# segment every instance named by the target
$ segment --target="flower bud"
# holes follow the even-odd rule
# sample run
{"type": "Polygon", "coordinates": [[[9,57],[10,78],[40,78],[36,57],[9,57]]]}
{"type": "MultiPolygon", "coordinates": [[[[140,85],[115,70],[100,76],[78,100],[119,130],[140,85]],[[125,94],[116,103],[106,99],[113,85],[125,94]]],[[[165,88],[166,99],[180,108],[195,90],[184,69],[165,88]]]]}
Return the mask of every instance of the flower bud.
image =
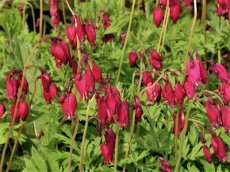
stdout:
{"type": "Polygon", "coordinates": [[[222,106],[220,110],[221,116],[221,118],[223,126],[228,134],[230,134],[230,107],[228,106],[222,106]]]}
{"type": "Polygon", "coordinates": [[[230,83],[222,83],[220,87],[220,93],[224,94],[223,95],[224,101],[227,105],[230,101],[230,83]]]}
{"type": "Polygon", "coordinates": [[[85,32],[87,36],[88,41],[92,47],[93,46],[95,45],[96,37],[96,25],[92,23],[88,22],[86,22],[84,26],[85,32]]]}
{"type": "Polygon", "coordinates": [[[118,113],[118,109],[121,102],[120,94],[118,90],[114,87],[111,87],[110,84],[107,88],[107,103],[109,116],[112,115],[114,115],[118,113]]]}
{"type": "Polygon", "coordinates": [[[111,115],[109,115],[108,111],[108,107],[106,102],[106,98],[105,96],[101,97],[97,96],[96,99],[97,106],[98,112],[97,116],[100,124],[103,126],[108,123],[109,123],[113,120],[113,116],[111,115]]]}
{"type": "Polygon", "coordinates": [[[53,83],[52,82],[49,86],[49,89],[47,91],[43,89],[43,96],[45,99],[48,105],[49,104],[51,103],[51,99],[55,98],[57,94],[57,86],[53,83]]]}
{"type": "Polygon", "coordinates": [[[135,63],[136,65],[136,62],[138,58],[138,53],[134,51],[131,51],[128,56],[130,67],[132,67],[135,63]]]}
{"type": "Polygon", "coordinates": [[[208,147],[207,147],[205,144],[202,148],[204,155],[205,159],[210,163],[212,163],[212,157],[208,147]]]}
{"type": "Polygon", "coordinates": [[[42,71],[42,75],[41,73],[40,78],[42,82],[43,90],[48,90],[51,83],[51,79],[48,74],[48,73],[44,71],[43,73],[42,71]]]}
{"type": "Polygon", "coordinates": [[[163,172],[171,172],[171,164],[170,166],[169,162],[162,158],[160,158],[160,167],[163,172]]]}
{"type": "Polygon", "coordinates": [[[77,31],[77,35],[75,36],[78,36],[80,42],[83,42],[84,41],[85,33],[84,28],[82,24],[82,22],[79,16],[75,15],[74,17],[76,24],[77,31]]]}
{"type": "Polygon", "coordinates": [[[60,98],[60,100],[61,106],[65,116],[65,119],[70,119],[74,117],[76,108],[77,106],[77,101],[76,96],[72,93],[68,93],[65,95],[64,93],[60,98]]]}
{"type": "Polygon", "coordinates": [[[153,17],[153,21],[158,28],[163,20],[164,16],[163,10],[159,7],[154,7],[152,13],[153,17]]]}
{"type": "Polygon", "coordinates": [[[210,122],[211,122],[212,126],[217,127],[220,125],[220,114],[218,109],[217,106],[216,106],[211,98],[210,98],[206,101],[205,106],[207,114],[208,117],[210,122]]]}

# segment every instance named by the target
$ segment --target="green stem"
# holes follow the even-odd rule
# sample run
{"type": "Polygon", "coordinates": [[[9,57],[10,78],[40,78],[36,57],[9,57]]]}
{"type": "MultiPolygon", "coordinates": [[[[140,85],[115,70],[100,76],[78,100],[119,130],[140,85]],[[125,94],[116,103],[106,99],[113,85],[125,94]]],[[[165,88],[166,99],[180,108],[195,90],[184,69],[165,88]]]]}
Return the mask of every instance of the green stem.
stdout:
{"type": "Polygon", "coordinates": [[[177,159],[178,149],[177,150],[178,144],[178,133],[179,135],[178,131],[178,127],[179,119],[180,109],[178,105],[177,107],[176,122],[176,126],[175,131],[176,129],[175,134],[175,159],[177,159]]]}
{"type": "Polygon", "coordinates": [[[7,167],[6,172],[9,172],[11,165],[14,155],[15,152],[17,147],[17,144],[19,140],[21,134],[25,125],[25,123],[24,121],[17,134],[17,136],[15,142],[13,146],[13,148],[10,155],[10,159],[9,159],[7,167]]]}
{"type": "Polygon", "coordinates": [[[40,58],[41,56],[41,51],[42,53],[41,49],[42,39],[42,35],[43,21],[43,0],[40,0],[40,17],[39,32],[39,46],[40,58]]]}
{"type": "Polygon", "coordinates": [[[79,124],[79,120],[77,117],[75,127],[74,126],[74,131],[73,135],[71,139],[70,149],[69,158],[68,167],[67,168],[69,172],[71,172],[72,171],[71,166],[72,159],[73,149],[74,144],[78,129],[79,124]]]}
{"type": "Polygon", "coordinates": [[[65,25],[66,23],[66,16],[65,9],[64,0],[62,0],[62,12],[64,23],[65,25]]]}
{"type": "Polygon", "coordinates": [[[158,43],[157,48],[157,52],[159,52],[161,43],[162,43],[162,39],[164,32],[166,23],[167,17],[169,14],[168,15],[169,11],[169,4],[167,3],[166,11],[164,16],[163,23],[160,34],[158,43]]]}
{"type": "Polygon", "coordinates": [[[205,38],[206,38],[205,34],[206,36],[205,32],[206,34],[206,0],[202,0],[202,16],[201,20],[202,24],[202,28],[201,32],[203,33],[205,38]]]}
{"type": "Polygon", "coordinates": [[[117,124],[116,127],[116,136],[115,149],[115,155],[114,168],[114,172],[117,172],[117,168],[118,156],[118,148],[119,134],[119,128],[117,124]]]}
{"type": "MultiPolygon", "coordinates": [[[[164,45],[166,33],[167,28],[169,19],[169,9],[170,11],[169,7],[166,14],[166,20],[163,30],[164,28],[163,35],[161,46],[163,47],[164,45]]],[[[167,5],[169,6],[168,3],[167,5]]]]}
{"type": "Polygon", "coordinates": [[[188,126],[188,122],[189,116],[194,100],[194,98],[193,98],[191,103],[189,105],[185,118],[185,124],[183,129],[181,133],[180,142],[180,149],[176,164],[175,171],[175,172],[179,172],[180,165],[183,151],[185,137],[188,126]]]}
{"type": "Polygon", "coordinates": [[[80,172],[83,172],[83,166],[84,154],[84,150],[86,135],[88,127],[89,119],[88,121],[89,117],[89,112],[91,104],[95,96],[95,93],[94,95],[90,100],[88,103],[88,104],[86,112],[86,116],[84,130],[81,144],[80,157],[80,167],[79,165],[80,172]]]}
{"type": "Polygon", "coordinates": [[[33,7],[30,3],[26,2],[26,3],[31,9],[32,16],[33,24],[33,31],[36,32],[36,27],[35,20],[35,16],[33,7]]]}
{"type": "MultiPolygon", "coordinates": [[[[125,156],[127,159],[129,152],[129,151],[131,144],[131,140],[134,133],[135,125],[135,111],[133,111],[132,124],[129,135],[128,144],[126,150],[125,156]]],[[[142,74],[142,70],[143,70],[142,68],[143,58],[141,58],[140,67],[140,77],[137,90],[137,94],[139,97],[140,87],[141,89],[142,74]]],[[[123,172],[127,171],[126,170],[126,166],[124,164],[123,168],[123,172]]]]}
{"type": "Polygon", "coordinates": [[[186,54],[187,52],[185,60],[185,65],[186,65],[189,59],[189,53],[191,50],[192,39],[196,23],[197,19],[197,5],[196,0],[194,0],[194,16],[192,24],[190,31],[188,44],[187,46],[187,50],[186,54]]]}
{"type": "Polygon", "coordinates": [[[128,28],[125,41],[122,51],[122,55],[120,59],[118,72],[116,80],[116,84],[115,84],[116,86],[119,81],[121,70],[123,61],[125,54],[125,49],[126,51],[127,42],[129,37],[132,21],[133,16],[134,12],[134,9],[136,0],[133,0],[132,3],[132,7],[130,16],[128,28]]]}

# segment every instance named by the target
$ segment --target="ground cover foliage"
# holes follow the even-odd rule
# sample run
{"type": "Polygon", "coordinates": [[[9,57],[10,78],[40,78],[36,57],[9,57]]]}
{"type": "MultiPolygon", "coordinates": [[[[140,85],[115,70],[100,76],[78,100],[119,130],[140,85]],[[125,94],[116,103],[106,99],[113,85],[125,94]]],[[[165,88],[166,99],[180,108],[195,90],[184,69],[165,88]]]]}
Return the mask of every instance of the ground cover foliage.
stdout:
{"type": "Polygon", "coordinates": [[[229,93],[230,87],[228,70],[230,63],[230,0],[207,1],[171,0],[161,0],[157,1],[145,0],[102,0],[70,1],[66,0],[32,1],[15,0],[11,2],[5,1],[0,2],[0,150],[1,156],[0,171],[22,171],[26,172],[47,171],[57,172],[62,171],[157,171],[194,172],[198,171],[211,172],[229,171],[230,121],[229,93]]]}

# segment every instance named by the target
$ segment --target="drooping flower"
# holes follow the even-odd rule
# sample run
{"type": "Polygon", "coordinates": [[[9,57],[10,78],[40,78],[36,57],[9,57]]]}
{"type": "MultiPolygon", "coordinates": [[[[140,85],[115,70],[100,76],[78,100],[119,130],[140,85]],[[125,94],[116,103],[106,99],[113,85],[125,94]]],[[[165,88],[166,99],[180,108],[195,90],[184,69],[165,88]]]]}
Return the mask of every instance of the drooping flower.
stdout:
{"type": "Polygon", "coordinates": [[[66,93],[65,95],[65,93],[60,97],[60,101],[62,109],[64,113],[64,117],[67,119],[72,119],[74,117],[76,108],[77,108],[77,101],[76,96],[72,93],[66,93]]]}
{"type": "Polygon", "coordinates": [[[195,83],[191,81],[189,77],[186,77],[184,81],[184,84],[183,85],[186,95],[189,99],[193,98],[196,93],[195,83]]]}
{"type": "Polygon", "coordinates": [[[52,82],[49,86],[48,90],[43,89],[43,96],[47,104],[50,104],[52,99],[54,99],[56,97],[57,93],[57,86],[53,83],[52,82]]]}
{"type": "Polygon", "coordinates": [[[96,82],[101,83],[103,81],[101,69],[99,67],[95,62],[95,61],[92,60],[92,72],[96,82]]]}
{"type": "Polygon", "coordinates": [[[66,33],[67,31],[67,36],[71,45],[72,45],[73,49],[76,49],[77,43],[77,36],[76,38],[77,32],[77,28],[73,25],[69,25],[67,28],[66,33]]]}
{"type": "Polygon", "coordinates": [[[145,86],[150,85],[154,84],[153,83],[153,80],[152,75],[150,71],[144,71],[142,74],[142,79],[143,83],[145,86]]]}
{"type": "Polygon", "coordinates": [[[141,102],[138,96],[134,96],[134,103],[133,101],[132,106],[135,112],[135,118],[139,123],[141,120],[141,119],[143,112],[141,106],[141,102]]]}
{"type": "Polygon", "coordinates": [[[13,99],[12,100],[16,99],[19,86],[19,84],[17,80],[13,78],[9,77],[7,77],[6,80],[7,98],[9,100],[13,99]]]}
{"type": "Polygon", "coordinates": [[[84,26],[85,31],[88,41],[92,47],[93,46],[95,45],[96,37],[96,25],[90,22],[86,22],[84,26]]]}
{"type": "Polygon", "coordinates": [[[138,58],[138,53],[135,51],[131,51],[128,56],[130,67],[132,67],[135,63],[136,65],[136,62],[138,58]]]}
{"type": "Polygon", "coordinates": [[[224,94],[223,95],[224,101],[227,105],[230,101],[230,83],[222,83],[220,87],[220,93],[224,94]]]}
{"type": "Polygon", "coordinates": [[[220,110],[221,118],[223,126],[228,134],[230,134],[230,107],[228,106],[222,106],[220,110]]]}
{"type": "Polygon", "coordinates": [[[226,150],[224,144],[224,143],[220,137],[214,134],[213,134],[211,138],[211,144],[213,148],[215,154],[219,160],[219,161],[223,162],[223,163],[227,161],[227,155],[226,150]]]}
{"type": "Polygon", "coordinates": [[[171,164],[170,166],[169,162],[162,158],[160,158],[160,167],[163,172],[171,172],[171,164]]]}
{"type": "Polygon", "coordinates": [[[58,0],[49,0],[50,6],[50,10],[51,20],[54,27],[57,27],[60,21],[60,18],[58,10],[58,0]]]}
{"type": "Polygon", "coordinates": [[[206,101],[205,106],[207,114],[208,117],[210,122],[211,122],[212,126],[217,127],[219,126],[221,121],[220,117],[220,113],[217,107],[214,103],[212,99],[210,98],[206,101]]]}
{"type": "Polygon", "coordinates": [[[148,84],[146,89],[147,101],[148,102],[150,103],[158,99],[159,96],[160,98],[161,94],[161,88],[159,83],[155,83],[154,85],[150,83],[151,84],[148,84]]]}
{"type": "Polygon", "coordinates": [[[27,102],[22,101],[18,101],[18,103],[16,102],[12,105],[10,110],[11,120],[14,122],[18,122],[20,118],[24,121],[25,121],[28,115],[29,111],[29,107],[27,103],[27,102]],[[17,108],[16,110],[16,106],[17,104],[17,108]]]}
{"type": "Polygon", "coordinates": [[[227,71],[224,66],[218,63],[214,64],[212,64],[210,68],[210,71],[214,73],[217,77],[218,78],[222,81],[220,82],[227,82],[229,78],[229,75],[227,71]]]}
{"type": "Polygon", "coordinates": [[[172,108],[175,104],[175,94],[172,87],[171,83],[167,80],[166,81],[166,82],[163,88],[162,89],[162,95],[164,98],[168,103],[172,108]]]}
{"type": "Polygon", "coordinates": [[[163,10],[159,7],[154,7],[152,13],[153,17],[153,21],[157,27],[159,27],[163,20],[164,16],[163,10]]]}
{"type": "Polygon", "coordinates": [[[160,70],[162,66],[161,57],[157,51],[156,50],[152,50],[151,53],[150,57],[149,58],[149,62],[153,68],[157,69],[155,70],[160,70]]]}
{"type": "Polygon", "coordinates": [[[181,7],[180,3],[176,3],[175,5],[170,6],[170,16],[174,24],[175,23],[176,23],[182,10],[181,7]]]}
{"type": "Polygon", "coordinates": [[[115,114],[115,119],[116,119],[120,128],[127,127],[129,122],[129,105],[127,101],[122,101],[124,102],[121,102],[118,108],[118,111],[116,115],[115,114]]]}
{"type": "Polygon", "coordinates": [[[205,159],[210,163],[212,163],[212,157],[209,149],[205,144],[202,148],[205,159]]]}

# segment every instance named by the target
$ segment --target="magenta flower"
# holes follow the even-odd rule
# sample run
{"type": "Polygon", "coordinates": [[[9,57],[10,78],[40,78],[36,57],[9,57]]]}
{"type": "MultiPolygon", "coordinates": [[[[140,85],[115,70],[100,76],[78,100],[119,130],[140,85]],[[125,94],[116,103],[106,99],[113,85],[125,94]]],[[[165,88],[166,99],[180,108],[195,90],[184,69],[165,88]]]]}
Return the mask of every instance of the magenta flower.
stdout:
{"type": "Polygon", "coordinates": [[[224,66],[218,63],[214,64],[212,64],[210,68],[210,71],[214,73],[217,77],[218,78],[222,81],[220,82],[227,82],[229,78],[229,75],[227,71],[224,66]]]}
{"type": "Polygon", "coordinates": [[[220,113],[217,107],[214,103],[212,99],[210,98],[206,101],[205,106],[207,114],[208,117],[210,122],[211,122],[212,126],[217,127],[219,126],[221,121],[220,117],[220,113]]]}
{"type": "Polygon", "coordinates": [[[151,53],[151,54],[149,58],[149,62],[153,68],[157,69],[155,70],[160,70],[162,66],[161,59],[161,57],[156,50],[152,50],[151,53]]]}
{"type": "Polygon", "coordinates": [[[154,7],[152,12],[153,20],[153,21],[157,27],[159,27],[163,20],[164,16],[163,10],[159,7],[154,7]]]}
{"type": "Polygon", "coordinates": [[[128,56],[130,67],[131,67],[136,64],[136,62],[138,58],[138,53],[134,51],[131,51],[128,56]]]}
{"type": "Polygon", "coordinates": [[[223,126],[228,134],[230,134],[230,107],[228,106],[222,106],[220,110],[221,118],[223,126]]]}
{"type": "Polygon", "coordinates": [[[205,159],[210,163],[212,163],[212,157],[209,149],[205,144],[202,148],[205,159]]]}
{"type": "Polygon", "coordinates": [[[95,45],[96,37],[96,25],[92,23],[88,22],[86,22],[84,26],[85,31],[88,41],[92,47],[93,46],[95,45]]]}
{"type": "Polygon", "coordinates": [[[1,103],[0,106],[0,117],[1,119],[3,115],[5,112],[5,108],[4,104],[1,103]]]}
{"type": "Polygon", "coordinates": [[[167,80],[166,81],[165,85],[162,89],[162,95],[164,98],[168,103],[172,108],[175,104],[175,94],[172,87],[171,83],[167,80]]]}
{"type": "Polygon", "coordinates": [[[76,108],[77,108],[77,101],[76,96],[72,93],[65,93],[67,94],[63,94],[60,98],[60,101],[62,109],[64,113],[64,118],[67,119],[72,119],[74,117],[76,108]]]}
{"type": "Polygon", "coordinates": [[[181,7],[180,3],[176,3],[175,5],[171,5],[170,8],[170,16],[174,24],[175,23],[176,23],[179,17],[182,10],[181,7]]]}
{"type": "Polygon", "coordinates": [[[17,110],[16,107],[16,102],[12,105],[10,110],[11,120],[14,122],[18,122],[20,118],[24,121],[25,121],[28,115],[29,111],[29,107],[27,103],[28,102],[20,101],[19,101],[17,105],[17,110]]]}
{"type": "Polygon", "coordinates": [[[181,105],[183,105],[184,97],[184,89],[182,85],[181,85],[179,81],[177,81],[175,87],[175,98],[176,102],[177,102],[181,105]]]}
{"type": "Polygon", "coordinates": [[[120,105],[119,105],[117,114],[115,115],[115,119],[116,119],[120,128],[127,127],[129,122],[129,105],[127,101],[122,101],[124,102],[120,103],[120,105]]]}
{"type": "Polygon", "coordinates": [[[227,155],[226,150],[224,144],[224,143],[220,137],[215,135],[212,135],[211,140],[211,144],[213,148],[215,154],[219,160],[219,161],[223,162],[223,163],[227,161],[227,155]]]}
{"type": "Polygon", "coordinates": [[[100,67],[95,63],[96,62],[92,60],[92,72],[96,82],[101,83],[103,81],[102,74],[100,67]]]}

